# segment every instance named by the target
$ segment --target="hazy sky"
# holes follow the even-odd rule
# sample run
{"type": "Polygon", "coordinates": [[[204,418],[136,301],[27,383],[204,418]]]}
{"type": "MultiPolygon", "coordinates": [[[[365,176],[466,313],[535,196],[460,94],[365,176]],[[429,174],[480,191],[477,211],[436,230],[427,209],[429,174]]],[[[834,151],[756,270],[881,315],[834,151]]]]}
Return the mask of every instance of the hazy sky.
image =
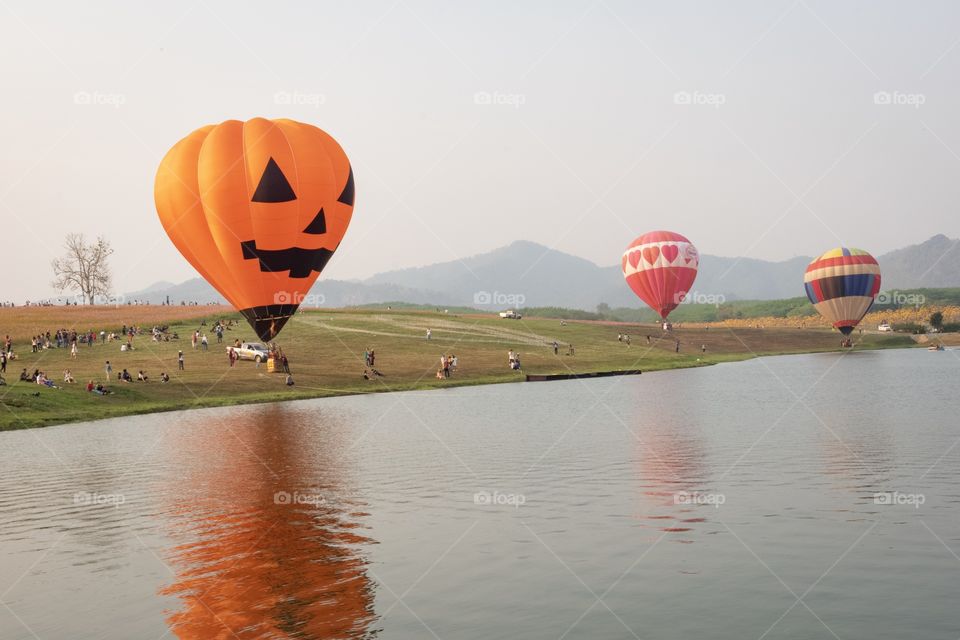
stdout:
{"type": "Polygon", "coordinates": [[[633,236],[658,227],[685,233],[703,253],[776,259],[815,254],[842,242],[880,253],[941,233],[960,236],[957,201],[960,190],[960,4],[953,2],[641,2],[606,0],[579,2],[339,2],[258,2],[67,3],[3,2],[0,6],[0,82],[4,117],[0,121],[0,207],[5,241],[0,257],[0,300],[52,296],[50,264],[68,231],[102,234],[113,242],[116,292],[135,290],[160,279],[178,282],[195,274],[159,226],[152,195],[155,169],[168,147],[197,127],[233,118],[288,117],[318,125],[336,137],[353,161],[358,192],[353,224],[323,277],[352,278],[476,254],[526,238],[604,264],[615,264],[633,236]]]}

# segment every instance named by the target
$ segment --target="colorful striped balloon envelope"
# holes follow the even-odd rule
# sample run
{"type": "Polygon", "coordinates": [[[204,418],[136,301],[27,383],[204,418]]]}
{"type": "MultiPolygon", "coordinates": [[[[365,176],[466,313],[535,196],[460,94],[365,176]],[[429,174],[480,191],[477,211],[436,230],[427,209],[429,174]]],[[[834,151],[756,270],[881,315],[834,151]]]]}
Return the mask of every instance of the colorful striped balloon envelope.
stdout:
{"type": "Polygon", "coordinates": [[[805,271],[804,284],[807,296],[819,313],[844,335],[849,335],[871,307],[880,290],[881,282],[880,268],[875,258],[864,250],[851,248],[839,247],[826,252],[811,262],[805,271]]]}

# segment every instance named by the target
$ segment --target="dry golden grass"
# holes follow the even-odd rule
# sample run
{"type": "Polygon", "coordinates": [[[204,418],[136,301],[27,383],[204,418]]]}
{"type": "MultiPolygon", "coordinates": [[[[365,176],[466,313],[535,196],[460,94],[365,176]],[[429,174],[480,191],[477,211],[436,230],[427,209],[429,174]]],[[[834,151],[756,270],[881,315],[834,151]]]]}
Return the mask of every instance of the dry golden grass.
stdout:
{"type": "Polygon", "coordinates": [[[147,329],[155,325],[173,324],[184,320],[233,313],[232,307],[218,305],[192,306],[130,305],[112,306],[102,306],[0,307],[0,336],[10,335],[16,343],[45,331],[53,333],[60,328],[81,332],[93,330],[98,334],[100,330],[117,331],[124,325],[131,326],[139,325],[147,329]]]}

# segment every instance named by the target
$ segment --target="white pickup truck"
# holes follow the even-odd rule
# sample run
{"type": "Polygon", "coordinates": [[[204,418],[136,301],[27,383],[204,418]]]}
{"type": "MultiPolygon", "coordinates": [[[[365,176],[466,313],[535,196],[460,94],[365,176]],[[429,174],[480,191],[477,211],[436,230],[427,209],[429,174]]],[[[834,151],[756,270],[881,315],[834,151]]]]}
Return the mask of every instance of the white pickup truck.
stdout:
{"type": "Polygon", "coordinates": [[[506,319],[522,319],[521,314],[511,309],[500,313],[499,314],[500,317],[506,319]]]}
{"type": "Polygon", "coordinates": [[[267,348],[264,344],[257,342],[243,342],[239,347],[228,347],[227,351],[232,348],[240,360],[251,360],[257,362],[265,362],[268,358],[269,353],[267,348]]]}

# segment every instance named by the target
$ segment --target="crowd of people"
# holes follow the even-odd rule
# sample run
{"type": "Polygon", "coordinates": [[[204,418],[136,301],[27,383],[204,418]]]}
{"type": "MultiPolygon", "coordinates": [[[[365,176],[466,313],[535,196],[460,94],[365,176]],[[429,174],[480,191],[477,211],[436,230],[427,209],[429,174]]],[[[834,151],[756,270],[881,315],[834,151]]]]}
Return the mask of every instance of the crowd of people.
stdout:
{"type": "MultiPolygon", "coordinates": [[[[154,342],[178,341],[180,336],[167,325],[156,325],[145,331],[141,326],[124,324],[119,330],[82,331],[64,328],[39,332],[30,337],[30,351],[35,354],[54,349],[66,349],[72,359],[77,360],[87,348],[119,342],[121,352],[133,351],[136,336],[149,335],[154,342]]],[[[9,363],[23,357],[14,348],[13,338],[6,334],[0,344],[0,385],[6,384],[4,377],[9,363]]],[[[61,388],[45,373],[37,369],[31,374],[24,368],[20,375],[20,381],[31,382],[51,388],[61,388]]],[[[116,375],[116,380],[122,383],[147,382],[152,379],[145,371],[139,370],[134,373],[122,368],[116,375]]],[[[271,344],[270,358],[275,356],[278,370],[288,376],[287,382],[292,384],[288,358],[277,345],[271,344]]],[[[208,324],[204,319],[199,328],[193,332],[191,339],[193,348],[204,351],[208,350],[210,341],[203,330],[208,324]]],[[[211,329],[218,344],[223,343],[225,332],[231,330],[236,324],[234,320],[216,320],[211,329]]],[[[111,392],[98,380],[90,380],[87,385],[89,391],[105,395],[111,392]]],[[[113,365],[107,359],[103,367],[107,382],[113,378],[113,365]]],[[[70,369],[65,369],[62,384],[75,384],[76,380],[70,369]]],[[[177,364],[180,371],[185,370],[185,358],[183,350],[177,352],[177,364]]],[[[171,376],[163,370],[158,378],[161,383],[169,382],[171,376]]],[[[238,359],[232,347],[229,354],[231,367],[238,359]]],[[[238,338],[236,345],[241,345],[238,338]]]]}
{"type": "Polygon", "coordinates": [[[439,379],[447,379],[451,377],[452,373],[456,372],[459,362],[458,356],[453,354],[449,355],[444,354],[440,356],[440,366],[435,376],[439,379]]]}

